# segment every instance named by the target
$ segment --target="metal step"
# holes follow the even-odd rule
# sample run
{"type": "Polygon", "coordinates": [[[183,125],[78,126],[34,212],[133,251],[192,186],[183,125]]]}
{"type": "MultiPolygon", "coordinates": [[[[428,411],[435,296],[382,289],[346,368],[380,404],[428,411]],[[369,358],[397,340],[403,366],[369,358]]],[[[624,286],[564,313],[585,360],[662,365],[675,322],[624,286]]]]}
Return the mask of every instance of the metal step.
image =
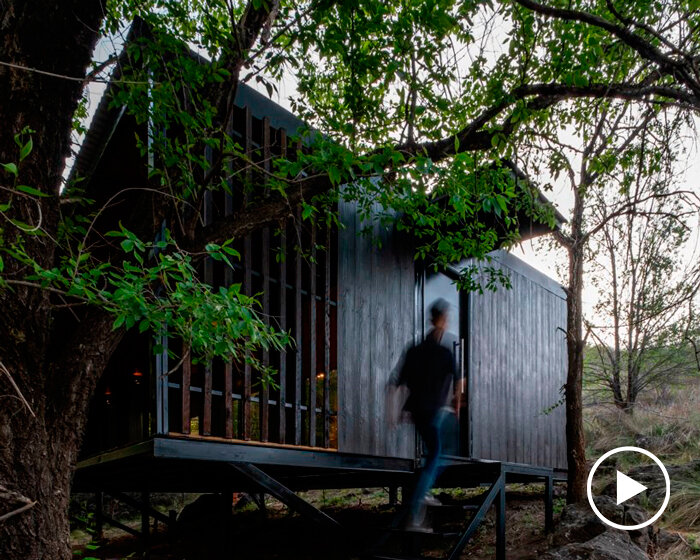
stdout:
{"type": "Polygon", "coordinates": [[[458,532],[438,531],[425,532],[418,530],[413,530],[409,528],[403,527],[399,527],[397,528],[393,528],[389,530],[392,533],[407,534],[413,535],[431,537],[435,536],[447,538],[453,538],[458,536],[462,533],[458,532]]]}
{"type": "Polygon", "coordinates": [[[376,555],[371,557],[372,560],[435,560],[432,558],[421,556],[403,556],[381,555],[376,555]]]}
{"type": "Polygon", "coordinates": [[[427,505],[428,508],[432,510],[451,509],[461,509],[465,511],[473,511],[479,509],[479,505],[467,504],[451,504],[447,504],[433,505],[427,505]]]}

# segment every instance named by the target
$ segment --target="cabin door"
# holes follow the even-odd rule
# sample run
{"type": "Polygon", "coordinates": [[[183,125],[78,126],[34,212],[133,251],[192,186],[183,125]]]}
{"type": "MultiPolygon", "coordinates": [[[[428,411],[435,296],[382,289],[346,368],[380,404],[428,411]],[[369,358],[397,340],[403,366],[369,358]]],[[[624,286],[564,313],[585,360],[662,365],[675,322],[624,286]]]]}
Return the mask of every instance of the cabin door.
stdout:
{"type": "Polygon", "coordinates": [[[448,455],[469,456],[469,450],[468,401],[466,391],[468,385],[466,377],[465,366],[466,351],[464,339],[466,331],[467,294],[460,292],[455,283],[456,275],[452,275],[449,271],[445,272],[426,271],[424,279],[423,300],[423,324],[422,337],[426,335],[431,328],[430,315],[430,308],[437,299],[442,298],[448,301],[450,305],[450,312],[448,330],[443,339],[443,344],[452,351],[455,365],[455,383],[459,389],[460,399],[456,404],[459,408],[459,416],[451,415],[445,423],[445,448],[444,453],[448,455]]]}

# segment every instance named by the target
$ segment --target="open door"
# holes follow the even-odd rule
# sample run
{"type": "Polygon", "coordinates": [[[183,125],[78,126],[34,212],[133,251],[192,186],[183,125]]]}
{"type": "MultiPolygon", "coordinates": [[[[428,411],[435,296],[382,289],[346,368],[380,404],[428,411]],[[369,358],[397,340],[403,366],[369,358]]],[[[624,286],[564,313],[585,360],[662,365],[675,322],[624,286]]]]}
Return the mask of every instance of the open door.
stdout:
{"type": "Polygon", "coordinates": [[[465,335],[466,317],[468,298],[458,290],[455,282],[456,276],[449,271],[436,272],[426,270],[424,279],[423,300],[423,338],[431,328],[430,319],[430,307],[436,299],[442,298],[449,302],[450,308],[448,331],[443,338],[443,345],[449,348],[453,355],[455,366],[455,378],[454,382],[460,390],[459,402],[454,404],[459,408],[459,414],[451,417],[445,422],[445,448],[444,453],[448,455],[469,456],[470,452],[468,417],[468,396],[466,392],[468,386],[465,369],[466,359],[465,335]]]}

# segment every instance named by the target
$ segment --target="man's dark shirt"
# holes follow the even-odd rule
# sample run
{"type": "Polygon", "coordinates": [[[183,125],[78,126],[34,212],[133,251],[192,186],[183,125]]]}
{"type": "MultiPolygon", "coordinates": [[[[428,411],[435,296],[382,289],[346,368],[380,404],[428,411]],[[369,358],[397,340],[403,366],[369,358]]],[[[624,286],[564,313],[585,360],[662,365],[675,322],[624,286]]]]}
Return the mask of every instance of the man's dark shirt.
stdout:
{"type": "Polygon", "coordinates": [[[454,366],[452,352],[440,344],[432,330],[423,342],[409,349],[406,354],[402,368],[399,374],[398,385],[405,384],[409,390],[409,396],[403,409],[409,411],[414,417],[431,418],[442,407],[447,403],[448,396],[454,373],[454,366]]]}

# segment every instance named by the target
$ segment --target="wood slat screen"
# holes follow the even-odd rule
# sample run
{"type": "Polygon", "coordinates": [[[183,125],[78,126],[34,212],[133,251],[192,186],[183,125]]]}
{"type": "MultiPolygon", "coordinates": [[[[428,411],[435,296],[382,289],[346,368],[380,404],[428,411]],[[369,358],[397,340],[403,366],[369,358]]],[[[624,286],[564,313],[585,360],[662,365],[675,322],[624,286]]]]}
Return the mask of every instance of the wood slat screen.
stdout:
{"type": "MultiPolygon", "coordinates": [[[[301,221],[301,209],[296,209],[286,222],[254,232],[235,242],[234,246],[242,255],[232,268],[207,258],[202,267],[203,280],[214,287],[241,283],[243,293],[254,296],[258,303],[258,311],[265,322],[290,333],[296,343],[281,351],[262,350],[255,357],[264,366],[274,369],[272,383],[264,383],[262,374],[244,360],[239,363],[216,360],[209,364],[193,363],[189,357],[169,376],[166,384],[170,405],[162,431],[194,437],[205,436],[330,448],[337,448],[337,255],[338,237],[336,228],[320,220],[310,224],[301,221]]],[[[237,170],[230,164],[229,192],[212,192],[205,195],[204,223],[234,214],[241,204],[269,195],[267,175],[272,169],[274,158],[286,154],[290,157],[303,148],[299,142],[290,147],[286,130],[270,126],[270,120],[254,118],[248,109],[236,109],[229,129],[254,163],[237,170]]],[[[174,354],[181,356],[182,343],[169,341],[174,354]]]]}

